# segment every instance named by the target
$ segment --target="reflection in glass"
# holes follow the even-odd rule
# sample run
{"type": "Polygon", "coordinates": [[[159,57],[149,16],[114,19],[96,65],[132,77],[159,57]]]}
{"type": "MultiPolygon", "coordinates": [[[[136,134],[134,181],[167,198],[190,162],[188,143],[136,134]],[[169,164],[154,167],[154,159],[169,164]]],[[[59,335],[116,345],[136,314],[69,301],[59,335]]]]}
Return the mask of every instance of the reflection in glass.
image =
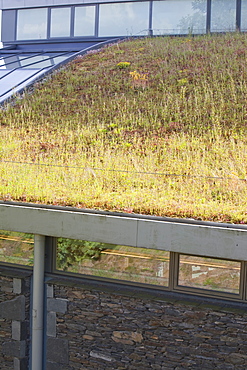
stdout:
{"type": "Polygon", "coordinates": [[[226,0],[228,1],[220,0],[212,0],[211,11],[211,24],[210,28],[211,32],[224,32],[235,31],[236,29],[236,0],[226,0]]]}
{"type": "Polygon", "coordinates": [[[3,58],[1,58],[0,61],[0,69],[6,69],[6,66],[3,58]]]}
{"type": "Polygon", "coordinates": [[[71,55],[72,54],[67,54],[63,56],[54,57],[53,59],[55,64],[57,64],[65,60],[65,59],[70,57],[71,55]]]}
{"type": "Polygon", "coordinates": [[[47,8],[42,8],[38,9],[26,9],[18,10],[17,17],[17,40],[43,39],[47,39],[47,8]]]}
{"type": "Polygon", "coordinates": [[[192,0],[170,0],[166,1],[153,1],[153,19],[152,26],[154,35],[171,34],[200,34],[206,32],[206,11],[207,7],[206,0],[203,0],[198,3],[192,0]]]}
{"type": "Polygon", "coordinates": [[[4,231],[0,230],[0,262],[20,264],[23,265],[33,265],[33,246],[34,242],[33,235],[14,232],[4,231]]]}
{"type": "Polygon", "coordinates": [[[9,70],[18,68],[31,69],[36,69],[49,67],[53,65],[61,62],[70,57],[72,54],[67,52],[67,53],[63,52],[63,53],[59,52],[35,53],[28,53],[27,52],[20,54],[18,53],[17,55],[13,53],[11,54],[5,54],[4,57],[0,57],[0,69],[5,69],[9,70]]]}
{"type": "Polygon", "coordinates": [[[120,36],[143,35],[148,35],[149,19],[149,2],[132,2],[130,3],[104,4],[100,4],[99,21],[99,36],[120,36]]]}
{"type": "Polygon", "coordinates": [[[169,252],[150,249],[138,248],[85,241],[59,238],[57,248],[57,268],[64,271],[123,280],[157,285],[164,286],[168,286],[169,272],[169,252]]]}
{"type": "Polygon", "coordinates": [[[82,7],[76,7],[75,10],[75,21],[74,36],[91,36],[95,34],[95,6],[86,6],[82,7]]]}
{"type": "Polygon", "coordinates": [[[247,31],[247,0],[242,0],[241,7],[241,31],[247,31]]]}
{"type": "Polygon", "coordinates": [[[63,37],[70,36],[70,24],[71,12],[71,8],[55,8],[51,9],[51,27],[50,36],[53,37],[63,37]]]}
{"type": "Polygon", "coordinates": [[[219,260],[210,258],[191,256],[184,255],[180,255],[179,268],[179,280],[178,285],[183,286],[204,289],[208,289],[216,291],[220,291],[238,294],[239,293],[240,279],[240,270],[241,266],[240,262],[224,260],[219,260]]]}
{"type": "Polygon", "coordinates": [[[40,55],[27,58],[29,57],[25,56],[20,56],[20,61],[21,67],[32,69],[33,68],[35,69],[40,68],[49,67],[54,64],[53,60],[48,56],[50,55],[40,55]]]}
{"type": "Polygon", "coordinates": [[[5,68],[8,69],[12,69],[21,67],[20,66],[19,60],[18,56],[14,55],[10,55],[12,56],[8,56],[5,58],[4,59],[5,68]]]}

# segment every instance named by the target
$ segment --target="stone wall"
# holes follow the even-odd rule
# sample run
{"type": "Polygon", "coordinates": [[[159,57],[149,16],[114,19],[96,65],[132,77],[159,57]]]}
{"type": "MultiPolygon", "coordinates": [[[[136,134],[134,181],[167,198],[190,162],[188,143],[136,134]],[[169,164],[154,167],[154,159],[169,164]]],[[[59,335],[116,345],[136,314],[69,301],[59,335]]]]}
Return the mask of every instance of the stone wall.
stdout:
{"type": "Polygon", "coordinates": [[[106,284],[89,284],[83,285],[66,282],[50,280],[48,287],[48,297],[47,365],[47,370],[95,369],[99,370],[114,369],[144,370],[159,369],[241,369],[245,370],[247,366],[247,316],[246,305],[235,304],[231,305],[224,302],[192,298],[166,293],[154,293],[135,288],[117,288],[113,285],[110,289],[106,284]]]}
{"type": "MultiPolygon", "coordinates": [[[[234,369],[245,370],[247,366],[247,305],[243,303],[231,302],[159,291],[85,279],[50,275],[46,277],[46,309],[45,313],[46,335],[45,348],[46,370],[64,370],[87,369],[107,370],[112,369],[124,370],[173,369],[234,369]]],[[[0,278],[0,351],[1,357],[0,366],[1,370],[27,370],[29,366],[30,320],[30,281],[31,273],[12,270],[5,271],[1,267],[0,278]]]]}
{"type": "Polygon", "coordinates": [[[6,271],[1,268],[0,277],[0,338],[1,370],[11,370],[9,369],[21,370],[28,369],[29,347],[29,343],[30,309],[30,274],[18,271],[6,271]]]}

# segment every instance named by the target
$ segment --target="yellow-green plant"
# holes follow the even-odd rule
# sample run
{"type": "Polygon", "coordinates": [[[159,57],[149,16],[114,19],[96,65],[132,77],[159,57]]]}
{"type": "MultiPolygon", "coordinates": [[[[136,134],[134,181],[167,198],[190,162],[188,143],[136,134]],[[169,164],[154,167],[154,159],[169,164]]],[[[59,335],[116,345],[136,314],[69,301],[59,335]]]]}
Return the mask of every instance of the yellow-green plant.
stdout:
{"type": "Polygon", "coordinates": [[[117,65],[118,68],[121,69],[125,69],[130,67],[131,63],[129,62],[119,62],[117,65]]]}
{"type": "Polygon", "coordinates": [[[148,76],[147,73],[138,72],[135,70],[131,72],[130,71],[130,75],[132,80],[132,84],[133,88],[141,88],[143,89],[147,87],[148,80],[148,76]]]}

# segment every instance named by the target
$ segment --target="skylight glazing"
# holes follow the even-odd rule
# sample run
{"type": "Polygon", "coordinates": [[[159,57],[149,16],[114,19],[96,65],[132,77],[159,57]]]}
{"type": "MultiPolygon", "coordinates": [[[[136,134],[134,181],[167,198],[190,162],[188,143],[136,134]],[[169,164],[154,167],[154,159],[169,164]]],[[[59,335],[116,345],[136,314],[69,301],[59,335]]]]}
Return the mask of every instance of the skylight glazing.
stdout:
{"type": "Polygon", "coordinates": [[[2,50],[0,53],[0,103],[2,102],[20,89],[23,88],[33,82],[39,77],[53,67],[73,55],[72,52],[24,52],[17,50],[13,51],[2,50]]]}

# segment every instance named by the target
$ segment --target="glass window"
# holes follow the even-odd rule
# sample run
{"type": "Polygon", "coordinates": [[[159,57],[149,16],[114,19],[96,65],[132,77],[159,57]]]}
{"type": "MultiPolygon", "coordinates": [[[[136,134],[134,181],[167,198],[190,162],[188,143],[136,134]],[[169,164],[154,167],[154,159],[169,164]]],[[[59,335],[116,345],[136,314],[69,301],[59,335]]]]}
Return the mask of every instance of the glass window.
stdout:
{"type": "Polygon", "coordinates": [[[167,287],[169,276],[169,252],[167,252],[151,249],[138,248],[116,245],[111,245],[102,243],[59,238],[57,246],[57,269],[70,272],[96,276],[142,283],[158,285],[167,287]]]}
{"type": "Polygon", "coordinates": [[[226,1],[220,0],[212,0],[211,11],[211,24],[210,28],[211,32],[224,32],[235,31],[236,29],[236,0],[230,0],[226,1]]]}
{"type": "Polygon", "coordinates": [[[18,10],[17,17],[17,40],[41,39],[47,39],[47,8],[40,8],[38,9],[26,9],[18,10]]]}
{"type": "Polygon", "coordinates": [[[69,37],[70,35],[71,15],[71,8],[53,8],[55,9],[51,9],[51,27],[50,36],[53,37],[69,37]]]}
{"type": "Polygon", "coordinates": [[[0,262],[11,263],[25,265],[33,265],[33,250],[34,240],[33,235],[14,232],[4,231],[0,231],[0,262]]]}
{"type": "Polygon", "coordinates": [[[242,0],[241,7],[241,31],[247,31],[247,0],[242,0]]]}
{"type": "Polygon", "coordinates": [[[99,36],[120,36],[143,35],[148,35],[149,19],[149,2],[132,2],[130,3],[104,4],[100,5],[99,20],[99,36]]]}
{"type": "Polygon", "coordinates": [[[75,10],[75,21],[74,36],[91,36],[95,34],[95,6],[86,6],[82,7],[76,7],[75,10]]]}
{"type": "Polygon", "coordinates": [[[241,263],[236,261],[221,260],[209,258],[183,255],[180,255],[179,266],[179,278],[178,285],[183,286],[203,289],[207,289],[217,291],[239,294],[240,280],[240,275],[241,263]]]}
{"type": "Polygon", "coordinates": [[[197,34],[206,33],[206,11],[207,9],[206,0],[203,0],[199,2],[196,2],[192,0],[170,0],[166,1],[153,1],[153,13],[152,26],[154,35],[171,34],[191,34],[189,33],[197,34]]]}

